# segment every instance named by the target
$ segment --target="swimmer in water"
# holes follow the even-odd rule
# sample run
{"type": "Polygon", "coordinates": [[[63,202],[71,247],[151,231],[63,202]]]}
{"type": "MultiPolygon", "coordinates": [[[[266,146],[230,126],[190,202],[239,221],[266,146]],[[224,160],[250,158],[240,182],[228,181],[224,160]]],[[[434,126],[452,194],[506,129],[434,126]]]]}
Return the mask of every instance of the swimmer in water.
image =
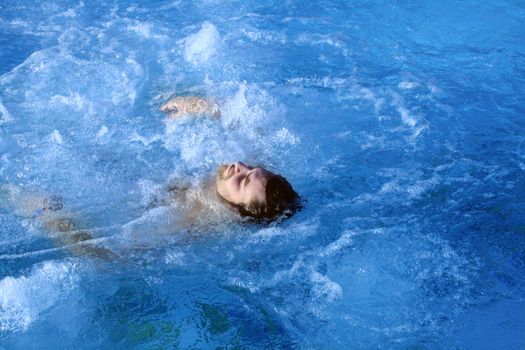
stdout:
{"type": "MultiPolygon", "coordinates": [[[[287,180],[283,177],[259,166],[255,167],[246,165],[241,162],[237,162],[232,164],[218,166],[215,182],[216,186],[216,191],[222,201],[237,211],[240,215],[265,220],[272,220],[281,215],[290,216],[298,207],[298,196],[287,180]]],[[[166,113],[168,118],[172,119],[184,116],[208,116],[219,118],[221,113],[217,103],[208,98],[197,96],[175,96],[160,106],[160,111],[166,113]]]]}
{"type": "Polygon", "coordinates": [[[141,217],[124,225],[123,232],[131,237],[147,237],[150,233],[163,234],[172,234],[182,230],[197,234],[205,232],[232,221],[263,223],[268,223],[277,219],[290,217],[299,207],[299,197],[285,178],[262,167],[251,167],[241,162],[237,162],[232,164],[219,166],[213,179],[196,184],[186,184],[177,179],[175,183],[168,183],[149,204],[148,209],[141,217]]]}
{"type": "MultiPolygon", "coordinates": [[[[125,225],[125,230],[131,233],[145,234],[151,231],[153,222],[157,233],[172,233],[180,229],[202,231],[232,219],[232,211],[240,218],[246,218],[255,222],[269,222],[275,219],[289,217],[300,207],[299,197],[290,184],[284,177],[259,166],[250,166],[240,162],[218,166],[214,179],[195,186],[181,183],[178,178],[175,183],[167,184],[160,195],[155,198],[149,206],[150,210],[144,216],[125,225]]],[[[195,96],[175,96],[162,105],[159,109],[171,119],[186,116],[198,117],[205,116],[216,118],[220,117],[220,109],[214,101],[203,97],[195,96]]]]}
{"type": "MultiPolygon", "coordinates": [[[[201,231],[232,219],[231,212],[240,217],[261,223],[291,216],[300,207],[299,197],[290,184],[284,177],[259,166],[252,167],[240,162],[219,166],[213,180],[206,182],[200,186],[181,185],[180,181],[167,185],[163,195],[153,200],[146,215],[123,226],[124,230],[131,234],[164,233],[174,233],[182,229],[201,231]]],[[[64,246],[76,255],[88,256],[110,261],[118,257],[113,251],[101,246],[88,230],[79,229],[72,214],[65,210],[61,196],[48,196],[25,192],[13,185],[5,185],[0,189],[14,205],[15,212],[32,220],[46,231],[58,246],[64,246]]],[[[175,118],[183,116],[203,116],[220,117],[220,111],[214,102],[206,98],[194,96],[178,96],[161,105],[160,110],[166,113],[168,118],[175,118]]]]}

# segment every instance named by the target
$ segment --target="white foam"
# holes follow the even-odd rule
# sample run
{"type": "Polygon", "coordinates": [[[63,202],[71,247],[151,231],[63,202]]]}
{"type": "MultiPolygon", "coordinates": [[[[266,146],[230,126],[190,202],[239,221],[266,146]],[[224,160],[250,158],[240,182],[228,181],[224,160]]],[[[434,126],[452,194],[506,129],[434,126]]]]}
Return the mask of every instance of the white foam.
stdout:
{"type": "Polygon", "coordinates": [[[414,128],[414,129],[411,136],[410,137],[410,141],[413,141],[417,139],[423,131],[427,129],[428,126],[426,125],[421,125],[414,128]]]}
{"type": "Polygon", "coordinates": [[[440,88],[431,83],[428,83],[427,86],[431,93],[432,94],[439,94],[443,92],[440,88]]]}
{"type": "Polygon", "coordinates": [[[352,135],[352,131],[350,130],[345,130],[347,131],[343,131],[335,134],[335,136],[342,139],[346,139],[347,137],[352,135]]]}
{"type": "Polygon", "coordinates": [[[102,143],[108,139],[111,135],[113,133],[109,133],[109,130],[107,126],[103,125],[102,125],[96,135],[96,139],[98,143],[102,143]]]}
{"type": "Polygon", "coordinates": [[[146,23],[139,22],[128,26],[128,29],[144,37],[145,38],[151,38],[152,36],[152,29],[150,24],[146,23]]]}
{"type": "Polygon", "coordinates": [[[405,107],[400,104],[396,108],[399,113],[401,117],[402,122],[412,128],[416,125],[417,121],[414,117],[411,116],[409,112],[405,107]]]}
{"type": "Polygon", "coordinates": [[[51,98],[51,102],[60,104],[69,105],[75,107],[76,110],[80,110],[82,109],[84,104],[84,100],[78,93],[74,93],[69,96],[57,95],[52,96],[51,98]]]}
{"type": "Polygon", "coordinates": [[[221,37],[216,27],[212,23],[204,22],[198,32],[190,35],[183,40],[184,48],[184,58],[189,62],[196,65],[207,62],[219,49],[221,45],[221,37]]]}
{"type": "Polygon", "coordinates": [[[424,180],[420,180],[406,188],[406,192],[410,195],[408,196],[412,198],[417,198],[440,183],[440,176],[436,175],[435,175],[428,179],[424,180]]]}
{"type": "Polygon", "coordinates": [[[55,129],[49,136],[51,141],[57,144],[61,144],[63,143],[63,139],[62,136],[59,131],[55,129]]]}
{"type": "Polygon", "coordinates": [[[381,97],[381,91],[374,92],[372,89],[361,86],[354,78],[336,78],[328,76],[321,78],[317,77],[313,78],[304,77],[287,79],[287,83],[301,89],[313,87],[319,87],[333,89],[336,93],[337,98],[341,101],[350,100],[363,100],[373,104],[375,112],[378,113],[385,103],[385,98],[381,97]]]}
{"type": "Polygon", "coordinates": [[[354,241],[353,238],[356,234],[355,232],[347,231],[342,235],[335,241],[331,243],[327,246],[325,248],[320,254],[320,256],[324,257],[325,256],[329,256],[341,251],[343,249],[347,247],[352,246],[354,245],[354,241]]]}
{"type": "Polygon", "coordinates": [[[247,99],[246,94],[247,83],[241,83],[238,90],[233,97],[226,101],[223,108],[224,111],[222,120],[225,125],[230,127],[235,125],[242,121],[247,115],[251,116],[251,120],[257,120],[262,118],[263,111],[255,106],[250,106],[247,99]]]}
{"type": "Polygon", "coordinates": [[[342,298],[343,294],[343,289],[339,283],[333,281],[327,276],[317,271],[310,261],[301,256],[299,256],[290,269],[277,271],[271,279],[265,283],[267,287],[273,287],[278,286],[283,283],[287,283],[292,280],[293,281],[301,280],[304,284],[309,286],[309,288],[312,292],[311,296],[302,301],[311,313],[319,317],[323,317],[325,311],[328,306],[342,298]]]}
{"type": "Polygon", "coordinates": [[[272,286],[276,285],[284,280],[285,281],[292,278],[293,277],[298,274],[299,271],[304,268],[304,263],[303,258],[299,256],[290,269],[286,270],[281,270],[277,271],[269,282],[268,284],[272,286]]]}
{"type": "Polygon", "coordinates": [[[322,298],[323,301],[332,302],[342,297],[343,293],[342,287],[337,283],[331,280],[327,276],[322,274],[314,270],[310,272],[310,279],[313,284],[313,290],[316,296],[322,298]]]}
{"type": "Polygon", "coordinates": [[[2,101],[0,98],[0,123],[6,123],[11,121],[12,119],[11,115],[2,103],[2,101]]]}
{"type": "Polygon", "coordinates": [[[286,128],[281,128],[275,132],[274,138],[274,142],[275,141],[282,144],[287,144],[294,145],[299,143],[300,142],[300,138],[292,133],[286,128]]]}
{"type": "Polygon", "coordinates": [[[191,134],[187,132],[187,127],[183,128],[177,128],[178,120],[171,122],[167,122],[166,136],[164,138],[164,144],[167,149],[180,149],[181,159],[190,168],[195,169],[205,166],[221,163],[225,161],[234,161],[238,159],[245,159],[246,154],[242,143],[230,135],[225,136],[224,131],[215,124],[206,122],[194,124],[191,134]]]}
{"type": "Polygon", "coordinates": [[[7,276],[0,281],[0,331],[9,331],[26,330],[45,311],[60,301],[68,297],[78,284],[79,280],[78,269],[78,264],[73,260],[67,260],[63,261],[47,261],[39,265],[35,266],[27,276],[13,277],[7,276]]]}
{"type": "Polygon", "coordinates": [[[359,133],[365,138],[360,145],[361,149],[365,150],[370,148],[377,147],[383,148],[385,144],[385,136],[377,136],[363,132],[359,133]]]}
{"type": "Polygon", "coordinates": [[[68,17],[72,18],[77,16],[75,10],[72,8],[69,9],[57,15],[57,17],[68,17]]]}
{"type": "MultiPolygon", "coordinates": [[[[271,152],[277,148],[282,148],[300,143],[300,139],[291,129],[280,127],[283,123],[286,108],[264,89],[260,88],[258,84],[250,84],[233,81],[222,84],[221,89],[224,97],[217,100],[221,110],[221,118],[217,120],[213,119],[183,117],[163,120],[166,127],[165,133],[161,138],[164,147],[170,151],[180,153],[180,159],[187,170],[199,171],[203,168],[210,169],[221,163],[236,161],[240,159],[251,161],[250,157],[259,153],[258,160],[270,157],[278,152],[271,152]]],[[[133,139],[145,142],[150,141],[136,135],[133,139]]],[[[212,97],[219,95],[211,93],[212,97]]]]}
{"type": "Polygon", "coordinates": [[[165,257],[165,263],[170,265],[181,266],[185,265],[185,253],[181,251],[174,250],[169,252],[168,252],[165,257]]]}
{"type": "Polygon", "coordinates": [[[431,178],[415,180],[415,175],[404,172],[395,173],[395,177],[394,179],[383,184],[378,194],[397,194],[402,196],[402,198],[406,198],[406,196],[411,199],[419,198],[422,195],[436,186],[441,182],[441,176],[434,174],[431,178]]]}
{"type": "Polygon", "coordinates": [[[417,87],[419,87],[420,84],[416,82],[408,81],[403,81],[399,83],[398,84],[398,88],[402,90],[406,90],[413,89],[417,87]]]}
{"type": "Polygon", "coordinates": [[[138,185],[140,192],[141,198],[140,202],[142,206],[147,206],[158,198],[162,196],[162,186],[151,181],[146,179],[142,179],[138,181],[138,185]]]}
{"type": "Polygon", "coordinates": [[[381,109],[384,103],[384,98],[380,98],[376,96],[376,95],[373,91],[368,88],[367,88],[361,87],[363,88],[358,88],[358,95],[362,98],[374,104],[374,108],[376,113],[381,109]]]}
{"type": "Polygon", "coordinates": [[[336,38],[331,34],[301,34],[297,39],[297,43],[304,44],[315,46],[320,46],[325,45],[332,46],[336,48],[342,48],[346,45],[342,41],[336,38]]]}
{"type": "Polygon", "coordinates": [[[252,27],[251,27],[247,29],[242,29],[241,32],[252,41],[259,42],[266,44],[267,43],[278,42],[282,44],[286,44],[286,34],[275,31],[262,30],[252,27]]]}
{"type": "Polygon", "coordinates": [[[394,107],[395,107],[401,118],[402,123],[412,129],[412,133],[408,140],[414,141],[420,136],[423,131],[427,129],[427,124],[424,120],[420,120],[410,111],[405,106],[404,100],[402,96],[396,93],[392,92],[391,94],[393,99],[392,103],[394,107]]]}
{"type": "Polygon", "coordinates": [[[280,228],[276,226],[271,226],[273,227],[269,227],[263,228],[259,230],[251,236],[252,240],[263,241],[265,241],[275,237],[285,235],[287,232],[281,228],[280,228]]]}
{"type": "MultiPolygon", "coordinates": [[[[11,154],[17,150],[18,146],[16,142],[7,134],[1,124],[0,125],[0,159],[4,161],[8,159],[6,158],[11,154]]],[[[3,169],[0,165],[0,175],[3,169]]]]}
{"type": "Polygon", "coordinates": [[[243,82],[238,85],[238,89],[233,96],[225,101],[221,109],[223,111],[221,120],[225,127],[230,128],[236,126],[242,127],[245,134],[249,134],[258,137],[261,135],[254,135],[255,128],[260,127],[271,121],[277,121],[284,117],[286,110],[285,106],[281,105],[274,97],[265,90],[254,84],[249,84],[243,82]]]}
{"type": "Polygon", "coordinates": [[[30,22],[19,19],[15,19],[7,23],[14,29],[17,29],[28,30],[31,28],[31,24],[30,22]]]}
{"type": "Polygon", "coordinates": [[[148,146],[153,143],[159,141],[163,139],[162,135],[156,134],[150,137],[145,137],[141,135],[136,132],[134,132],[129,138],[130,141],[141,142],[143,145],[148,146]]]}
{"type": "Polygon", "coordinates": [[[246,242],[248,244],[258,244],[262,242],[269,242],[277,238],[283,238],[287,240],[297,241],[305,237],[313,235],[317,232],[318,228],[318,223],[315,221],[308,221],[301,223],[295,223],[285,228],[278,226],[273,226],[262,228],[256,232],[252,234],[246,242]]]}

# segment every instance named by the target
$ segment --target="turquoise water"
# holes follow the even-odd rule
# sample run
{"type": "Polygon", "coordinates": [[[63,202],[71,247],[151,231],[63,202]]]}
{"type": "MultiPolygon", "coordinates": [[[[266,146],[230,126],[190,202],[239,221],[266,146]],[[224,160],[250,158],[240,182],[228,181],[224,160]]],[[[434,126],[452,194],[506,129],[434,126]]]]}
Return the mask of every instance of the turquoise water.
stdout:
{"type": "Polygon", "coordinates": [[[154,1],[143,4],[126,1],[81,2],[69,1],[2,2],[0,12],[0,180],[23,189],[62,194],[66,206],[100,242],[123,256],[115,263],[74,256],[66,249],[55,246],[42,229],[6,205],[0,205],[0,349],[56,348],[353,349],[519,349],[525,347],[525,143],[525,6],[521,1],[439,2],[374,1],[270,2],[154,1]],[[287,177],[304,199],[304,209],[287,221],[264,227],[229,222],[197,237],[182,231],[167,235],[156,232],[154,218],[148,234],[130,237],[125,231],[131,221],[149,218],[148,203],[169,179],[179,178],[197,182],[207,177],[221,163],[235,160],[263,164],[287,177]],[[166,121],[157,107],[175,92],[213,96],[221,106],[222,118],[166,121]]]}

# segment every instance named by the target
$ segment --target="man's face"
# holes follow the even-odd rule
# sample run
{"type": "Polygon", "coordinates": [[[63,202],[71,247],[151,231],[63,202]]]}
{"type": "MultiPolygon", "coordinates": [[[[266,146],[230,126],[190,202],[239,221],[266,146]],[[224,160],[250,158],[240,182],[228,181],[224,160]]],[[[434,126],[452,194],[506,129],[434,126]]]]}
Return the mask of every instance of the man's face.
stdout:
{"type": "Polygon", "coordinates": [[[216,180],[217,190],[221,197],[234,204],[246,207],[254,201],[258,201],[262,203],[266,202],[265,193],[266,183],[272,173],[261,167],[251,167],[239,162],[229,165],[222,165],[218,168],[216,180]]]}

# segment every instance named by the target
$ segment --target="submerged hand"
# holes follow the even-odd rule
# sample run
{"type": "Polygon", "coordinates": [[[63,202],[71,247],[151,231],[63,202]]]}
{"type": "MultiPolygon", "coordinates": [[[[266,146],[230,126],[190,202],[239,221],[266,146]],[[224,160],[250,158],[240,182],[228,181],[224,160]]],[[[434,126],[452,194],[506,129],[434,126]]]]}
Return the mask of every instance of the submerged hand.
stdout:
{"type": "Polygon", "coordinates": [[[219,118],[221,114],[218,105],[213,101],[204,97],[196,96],[176,96],[169,100],[160,107],[160,111],[167,113],[169,118],[174,118],[186,115],[197,116],[208,115],[217,118],[219,118]]]}

